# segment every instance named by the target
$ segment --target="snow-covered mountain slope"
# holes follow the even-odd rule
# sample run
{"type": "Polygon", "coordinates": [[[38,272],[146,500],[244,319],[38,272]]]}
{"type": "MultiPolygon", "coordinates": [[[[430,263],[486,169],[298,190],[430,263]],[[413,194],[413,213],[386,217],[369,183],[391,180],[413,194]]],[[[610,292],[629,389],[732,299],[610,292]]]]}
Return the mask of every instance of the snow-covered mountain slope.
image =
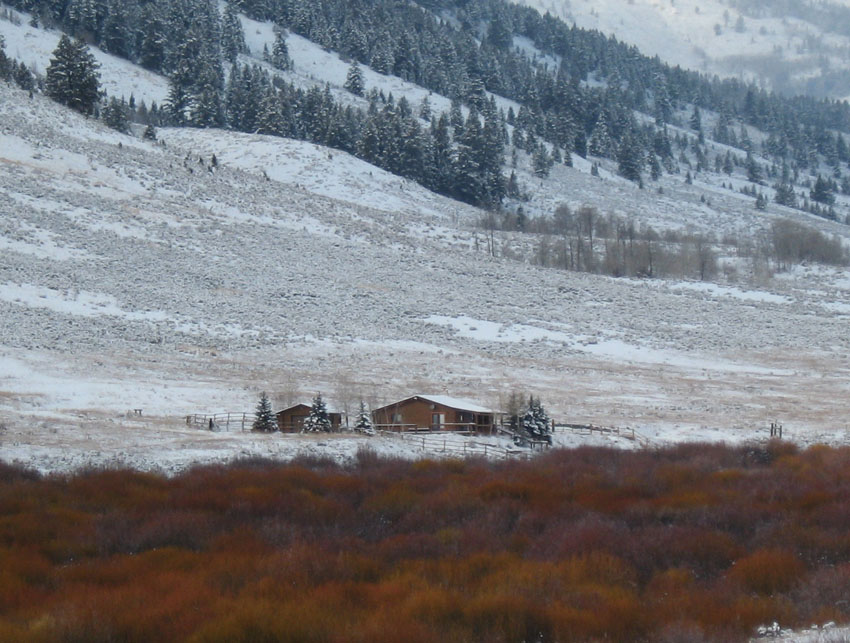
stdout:
{"type": "MultiPolygon", "coordinates": [[[[596,29],[637,47],[643,54],[656,55],[668,63],[723,76],[741,77],[769,88],[794,93],[803,93],[845,99],[849,97],[847,48],[850,44],[850,33],[827,31],[811,21],[796,17],[777,17],[765,12],[758,16],[746,14],[727,0],[515,0],[520,4],[527,5],[587,29],[596,29]]],[[[847,8],[846,0],[825,3],[847,8]]]]}
{"type": "MultiPolygon", "coordinates": [[[[125,444],[162,440],[162,449],[190,449],[196,434],[182,423],[184,413],[252,409],[259,390],[267,389],[277,402],[320,391],[340,406],[364,398],[376,404],[415,392],[449,393],[498,407],[514,388],[539,393],[557,419],[636,426],[655,439],[752,439],[771,417],[785,421],[787,434],[802,442],[847,440],[844,400],[847,394],[850,275],[840,270],[805,268],[760,286],[613,279],[532,266],[509,258],[515,239],[496,231],[497,258],[488,255],[483,233],[473,225],[481,212],[432,194],[343,154],[303,143],[210,130],[163,130],[160,145],[121,135],[43,99],[0,84],[0,247],[0,409],[5,427],[3,457],[40,458],[39,439],[59,450],[91,450],[99,431],[127,433],[125,444]],[[126,410],[143,408],[145,421],[126,419],[126,410]],[[72,442],[83,430],[92,440],[72,442]]],[[[680,176],[667,179],[669,206],[650,207],[650,193],[618,179],[593,177],[581,169],[557,167],[539,194],[553,203],[565,197],[628,212],[658,225],[678,207],[679,218],[757,219],[736,195],[710,208],[697,198],[701,185],[684,186],[680,176]]]]}
{"type": "MultiPolygon", "coordinates": [[[[102,89],[108,94],[117,98],[123,97],[128,100],[132,96],[137,103],[145,102],[148,107],[154,102],[162,104],[168,93],[168,80],[122,59],[92,47],[91,52],[98,64],[102,89]]],[[[0,8],[12,15],[14,20],[0,19],[0,35],[5,39],[7,55],[29,67],[32,71],[43,76],[62,34],[57,30],[29,26],[30,15],[7,10],[1,3],[0,8]]]]}

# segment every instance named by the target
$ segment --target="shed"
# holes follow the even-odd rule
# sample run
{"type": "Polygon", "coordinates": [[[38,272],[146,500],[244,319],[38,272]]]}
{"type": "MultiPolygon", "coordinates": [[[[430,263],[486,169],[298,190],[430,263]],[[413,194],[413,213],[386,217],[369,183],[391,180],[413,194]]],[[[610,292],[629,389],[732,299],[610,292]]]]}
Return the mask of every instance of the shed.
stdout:
{"type": "Polygon", "coordinates": [[[415,395],[373,410],[373,423],[377,429],[397,431],[423,430],[440,431],[458,431],[480,433],[493,433],[497,413],[468,400],[441,395],[415,395]]]}
{"type": "MultiPolygon", "coordinates": [[[[286,433],[296,433],[301,432],[304,422],[310,414],[312,408],[312,404],[306,403],[298,403],[279,411],[275,414],[277,419],[279,430],[286,433]]],[[[342,413],[328,407],[328,416],[331,422],[333,431],[338,431],[342,424],[342,413]]]]}

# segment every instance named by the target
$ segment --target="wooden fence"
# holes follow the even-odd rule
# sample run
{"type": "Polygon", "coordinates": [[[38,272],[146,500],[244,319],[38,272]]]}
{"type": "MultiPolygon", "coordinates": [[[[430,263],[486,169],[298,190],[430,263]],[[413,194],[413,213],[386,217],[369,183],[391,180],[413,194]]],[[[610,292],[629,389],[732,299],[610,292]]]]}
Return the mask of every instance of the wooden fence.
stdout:
{"type": "MultiPolygon", "coordinates": [[[[462,436],[476,435],[475,424],[445,424],[442,431],[435,431],[429,427],[419,427],[413,424],[376,424],[375,429],[382,434],[420,441],[422,448],[459,457],[502,455],[507,458],[528,453],[526,450],[512,449],[462,439],[462,436]]],[[[243,412],[226,412],[215,414],[194,414],[186,416],[186,424],[201,429],[217,431],[250,431],[254,420],[254,414],[243,412]]],[[[644,447],[651,447],[651,441],[630,427],[606,427],[589,424],[562,423],[552,425],[555,432],[570,432],[580,435],[598,434],[616,436],[633,441],[644,447]]],[[[504,426],[496,425],[496,433],[510,436],[514,434],[504,426]]],[[[531,444],[532,450],[536,447],[544,448],[544,442],[531,444]]]]}
{"type": "Polygon", "coordinates": [[[464,458],[473,457],[482,457],[500,459],[527,458],[531,456],[531,452],[526,449],[514,449],[501,446],[464,439],[456,433],[417,431],[418,432],[407,431],[403,432],[380,430],[379,434],[400,439],[406,443],[417,446],[427,452],[450,457],[464,458]]]}
{"type": "Polygon", "coordinates": [[[580,424],[564,423],[564,424],[554,424],[555,431],[568,431],[580,435],[591,435],[594,433],[616,436],[636,442],[643,447],[649,447],[651,444],[650,440],[630,427],[604,427],[591,424],[580,424]]]}
{"type": "Polygon", "coordinates": [[[216,431],[229,431],[233,430],[250,431],[254,418],[254,413],[232,412],[207,415],[199,414],[186,415],[186,424],[198,428],[216,431]]]}

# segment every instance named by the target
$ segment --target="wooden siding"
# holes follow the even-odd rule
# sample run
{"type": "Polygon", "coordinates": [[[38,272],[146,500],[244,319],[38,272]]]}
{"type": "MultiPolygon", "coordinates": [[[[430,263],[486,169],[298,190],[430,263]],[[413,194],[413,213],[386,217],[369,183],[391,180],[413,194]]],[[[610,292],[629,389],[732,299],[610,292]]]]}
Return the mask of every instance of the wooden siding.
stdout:
{"type": "MultiPolygon", "coordinates": [[[[279,430],[288,433],[297,433],[302,431],[304,421],[309,415],[311,410],[311,406],[306,404],[298,404],[280,411],[276,414],[279,430]]],[[[340,429],[342,422],[342,417],[341,413],[335,412],[329,412],[328,416],[331,422],[332,430],[336,431],[340,429]]]]}
{"type": "Polygon", "coordinates": [[[417,430],[428,430],[463,431],[485,433],[493,432],[495,416],[491,413],[482,413],[458,409],[415,396],[375,410],[373,414],[373,422],[377,428],[396,431],[417,430]]]}

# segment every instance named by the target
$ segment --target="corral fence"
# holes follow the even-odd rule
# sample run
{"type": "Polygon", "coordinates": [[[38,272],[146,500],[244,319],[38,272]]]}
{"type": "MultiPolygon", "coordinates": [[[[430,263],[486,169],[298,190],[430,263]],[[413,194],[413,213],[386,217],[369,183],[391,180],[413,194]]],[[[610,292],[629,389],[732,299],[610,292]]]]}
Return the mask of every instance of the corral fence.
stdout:
{"type": "Polygon", "coordinates": [[[554,425],[554,430],[557,431],[569,432],[580,435],[592,435],[595,433],[602,435],[616,436],[636,442],[644,447],[650,447],[650,440],[630,427],[606,427],[590,424],[583,424],[563,423],[554,425]]]}
{"type": "Polygon", "coordinates": [[[215,431],[250,431],[254,420],[254,414],[241,412],[226,412],[215,414],[191,414],[186,416],[186,424],[197,428],[215,431]]]}
{"type": "MultiPolygon", "coordinates": [[[[404,440],[419,441],[423,449],[458,457],[486,456],[507,458],[528,455],[527,449],[512,449],[467,439],[481,433],[475,424],[464,423],[450,424],[446,423],[441,425],[439,430],[432,427],[420,427],[414,424],[377,424],[373,427],[382,435],[398,437],[404,440]]],[[[186,424],[196,428],[217,431],[251,431],[255,415],[247,412],[223,412],[215,414],[192,414],[185,416],[186,424]]],[[[569,432],[580,435],[591,435],[595,434],[615,436],[633,441],[644,447],[651,447],[651,441],[630,427],[605,427],[592,424],[556,423],[552,426],[555,432],[569,432]]],[[[543,441],[526,440],[526,446],[532,450],[545,448],[550,445],[543,441]]],[[[515,437],[513,433],[504,426],[496,424],[493,428],[495,433],[515,437]]],[[[294,431],[296,427],[292,426],[289,431],[294,431]]]]}
{"type": "Polygon", "coordinates": [[[430,453],[457,458],[482,457],[493,459],[504,459],[527,458],[531,456],[531,452],[527,449],[514,449],[473,440],[465,439],[463,435],[458,433],[434,432],[420,429],[416,430],[398,431],[378,430],[379,434],[398,439],[430,453]]]}

